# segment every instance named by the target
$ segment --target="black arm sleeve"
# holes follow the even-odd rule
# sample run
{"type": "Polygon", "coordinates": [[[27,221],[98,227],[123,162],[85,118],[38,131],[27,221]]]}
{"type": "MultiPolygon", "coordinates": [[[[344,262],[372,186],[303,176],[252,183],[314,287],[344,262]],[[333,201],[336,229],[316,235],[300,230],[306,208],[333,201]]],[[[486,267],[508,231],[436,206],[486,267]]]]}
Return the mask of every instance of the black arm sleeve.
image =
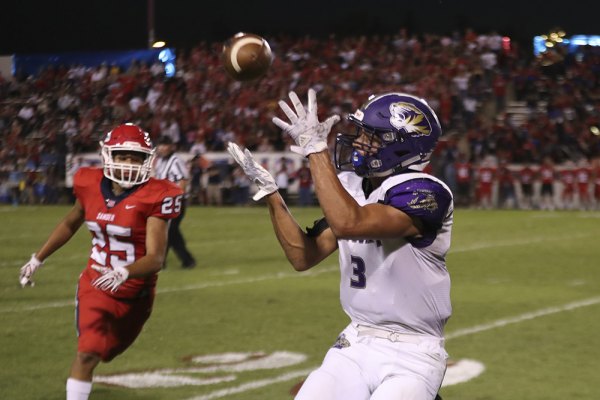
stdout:
{"type": "Polygon", "coordinates": [[[325,218],[324,217],[320,219],[315,221],[312,227],[307,227],[307,236],[311,237],[315,237],[319,236],[322,232],[328,228],[329,228],[329,226],[325,218]]]}

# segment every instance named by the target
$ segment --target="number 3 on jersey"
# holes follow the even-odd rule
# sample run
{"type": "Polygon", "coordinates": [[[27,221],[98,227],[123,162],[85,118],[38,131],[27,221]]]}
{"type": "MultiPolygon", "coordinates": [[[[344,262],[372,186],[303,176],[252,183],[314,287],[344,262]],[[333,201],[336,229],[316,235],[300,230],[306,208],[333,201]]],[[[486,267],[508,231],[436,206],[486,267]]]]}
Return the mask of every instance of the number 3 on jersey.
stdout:
{"type": "Polygon", "coordinates": [[[366,268],[364,260],[362,258],[351,255],[351,262],[353,265],[353,277],[350,281],[350,287],[358,289],[364,289],[366,286],[366,268]]]}
{"type": "Polygon", "coordinates": [[[181,194],[180,196],[172,197],[168,197],[164,198],[163,203],[162,201],[161,212],[163,214],[167,214],[177,213],[181,211],[182,198],[181,194]]]}

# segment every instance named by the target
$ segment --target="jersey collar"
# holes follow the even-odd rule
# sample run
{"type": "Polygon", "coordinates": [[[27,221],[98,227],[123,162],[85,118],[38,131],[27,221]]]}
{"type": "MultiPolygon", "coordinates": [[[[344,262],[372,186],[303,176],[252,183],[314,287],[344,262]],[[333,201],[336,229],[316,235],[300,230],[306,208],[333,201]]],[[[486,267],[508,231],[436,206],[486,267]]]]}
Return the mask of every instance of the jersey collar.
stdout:
{"type": "Polygon", "coordinates": [[[115,195],[112,190],[112,181],[104,176],[101,182],[101,191],[105,201],[107,208],[112,208],[116,206],[120,202],[140,188],[143,184],[135,186],[129,189],[127,189],[119,195],[115,195]]]}

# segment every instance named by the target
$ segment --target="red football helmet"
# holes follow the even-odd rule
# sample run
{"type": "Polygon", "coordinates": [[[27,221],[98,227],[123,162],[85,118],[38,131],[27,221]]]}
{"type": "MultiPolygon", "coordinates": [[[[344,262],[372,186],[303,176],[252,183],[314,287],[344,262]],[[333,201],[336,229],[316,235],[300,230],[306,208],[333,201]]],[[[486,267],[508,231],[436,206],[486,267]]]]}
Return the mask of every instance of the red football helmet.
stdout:
{"type": "Polygon", "coordinates": [[[127,189],[145,182],[149,180],[154,157],[155,150],[149,135],[138,126],[130,123],[126,123],[118,126],[106,134],[105,138],[100,142],[102,155],[104,166],[104,175],[124,188],[127,189]],[[130,152],[141,153],[144,160],[142,164],[118,163],[114,161],[114,155],[119,152],[125,153],[130,152]]]}

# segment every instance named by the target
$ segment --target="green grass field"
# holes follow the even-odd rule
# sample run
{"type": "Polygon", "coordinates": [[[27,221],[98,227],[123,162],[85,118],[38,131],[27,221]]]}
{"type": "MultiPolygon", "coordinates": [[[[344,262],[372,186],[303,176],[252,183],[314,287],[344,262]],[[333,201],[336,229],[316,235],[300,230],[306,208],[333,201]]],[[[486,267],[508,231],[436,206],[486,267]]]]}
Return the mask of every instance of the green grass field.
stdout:
{"type": "MultiPolygon", "coordinates": [[[[138,340],[125,354],[97,369],[97,379],[112,379],[111,384],[95,383],[91,399],[207,400],[211,399],[244,400],[291,399],[290,389],[317,365],[348,321],[338,302],[337,253],[308,273],[295,273],[285,259],[272,232],[266,207],[242,208],[189,208],[182,229],[200,265],[195,270],[182,270],[171,253],[167,268],[160,275],[154,313],[138,340]],[[140,387],[150,382],[164,387],[140,387]]],[[[473,360],[486,368],[481,374],[465,382],[442,387],[444,400],[533,400],[596,399],[600,384],[597,378],[600,352],[600,213],[457,210],[455,217],[452,249],[447,260],[452,279],[453,316],[447,327],[447,349],[453,361],[473,360]]],[[[0,400],[64,400],[64,385],[76,346],[73,301],[78,275],[85,263],[90,244],[89,234],[82,228],[70,243],[54,254],[37,274],[35,288],[20,289],[17,272],[69,208],[60,206],[16,207],[0,207],[0,400]]],[[[291,209],[302,226],[310,225],[321,214],[317,208],[291,209]]]]}

